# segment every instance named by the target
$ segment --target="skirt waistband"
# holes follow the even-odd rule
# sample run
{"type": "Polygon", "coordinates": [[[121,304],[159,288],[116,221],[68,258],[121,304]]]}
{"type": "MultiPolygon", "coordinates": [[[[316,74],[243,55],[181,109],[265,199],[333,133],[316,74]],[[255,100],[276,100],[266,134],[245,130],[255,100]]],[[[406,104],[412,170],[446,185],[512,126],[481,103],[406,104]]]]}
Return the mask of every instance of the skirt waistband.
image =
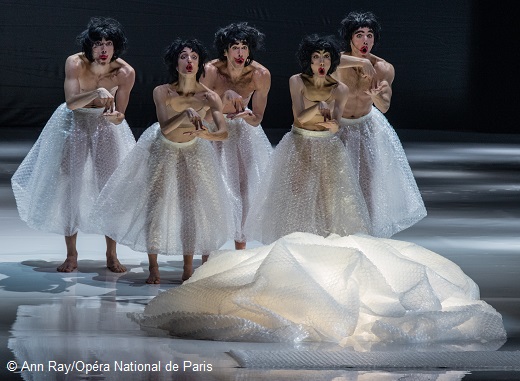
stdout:
{"type": "Polygon", "coordinates": [[[198,137],[197,136],[192,139],[192,140],[185,142],[175,142],[171,141],[164,136],[161,131],[158,131],[159,138],[165,143],[170,145],[173,147],[175,147],[180,148],[189,146],[195,143],[198,139],[198,137]]]}
{"type": "Polygon", "coordinates": [[[296,134],[309,137],[330,137],[334,135],[334,133],[330,131],[317,131],[309,130],[297,127],[293,125],[291,131],[296,134]]]}

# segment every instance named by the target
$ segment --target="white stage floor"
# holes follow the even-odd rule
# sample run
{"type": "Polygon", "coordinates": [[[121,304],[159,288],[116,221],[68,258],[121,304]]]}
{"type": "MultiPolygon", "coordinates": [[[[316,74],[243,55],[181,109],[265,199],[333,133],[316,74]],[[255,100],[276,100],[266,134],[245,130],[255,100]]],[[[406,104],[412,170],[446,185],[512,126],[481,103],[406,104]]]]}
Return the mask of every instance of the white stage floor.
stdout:
{"type": "MultiPolygon", "coordinates": [[[[147,256],[122,246],[118,249],[120,261],[129,268],[125,274],[113,274],[104,267],[104,237],[84,234],[78,234],[79,269],[71,274],[56,273],[56,267],[65,259],[64,237],[31,230],[19,219],[10,185],[10,178],[32,144],[0,141],[0,380],[345,380],[520,380],[520,370],[501,366],[452,365],[448,368],[406,365],[400,368],[380,365],[362,368],[346,364],[315,369],[264,369],[241,367],[229,351],[271,351],[313,351],[320,354],[344,350],[333,345],[301,345],[215,342],[177,339],[143,331],[126,314],[130,312],[140,312],[149,300],[164,290],[180,285],[182,257],[160,257],[162,285],[147,285],[147,256]],[[74,365],[76,371],[68,371],[63,364],[74,365]],[[160,361],[161,371],[153,371],[160,361]],[[14,372],[7,371],[7,366],[14,366],[14,372]]],[[[502,314],[508,337],[507,342],[486,346],[462,343],[433,347],[405,347],[385,346],[377,351],[408,354],[418,351],[436,353],[451,351],[520,351],[520,144],[505,143],[408,143],[404,145],[428,211],[428,218],[393,238],[417,243],[446,257],[459,265],[480,287],[482,298],[502,314]]],[[[378,353],[368,346],[359,352],[378,353]]]]}

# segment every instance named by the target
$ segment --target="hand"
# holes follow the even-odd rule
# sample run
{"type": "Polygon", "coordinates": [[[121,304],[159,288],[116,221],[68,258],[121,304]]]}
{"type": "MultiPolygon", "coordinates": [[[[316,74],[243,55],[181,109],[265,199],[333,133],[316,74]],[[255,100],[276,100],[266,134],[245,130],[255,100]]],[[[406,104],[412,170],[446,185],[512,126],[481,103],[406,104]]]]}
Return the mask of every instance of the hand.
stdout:
{"type": "Polygon", "coordinates": [[[210,134],[207,129],[204,125],[201,125],[201,127],[196,129],[197,130],[188,131],[183,133],[184,135],[188,135],[193,136],[193,135],[198,137],[205,138],[210,134]]]}
{"type": "Polygon", "coordinates": [[[318,104],[318,109],[320,113],[324,118],[324,122],[327,122],[327,120],[331,120],[331,112],[329,107],[327,103],[323,101],[320,101],[318,104]]]}
{"type": "Polygon", "coordinates": [[[380,94],[383,89],[383,85],[378,81],[374,81],[376,82],[373,82],[371,88],[365,91],[366,94],[372,96],[370,97],[374,97],[380,94]]]}
{"type": "Polygon", "coordinates": [[[97,98],[99,98],[101,102],[101,103],[104,107],[104,112],[113,112],[115,107],[114,100],[114,95],[111,94],[111,92],[104,88],[99,88],[95,91],[97,91],[97,98]]]}
{"type": "Polygon", "coordinates": [[[363,74],[361,75],[365,78],[371,78],[375,76],[376,74],[376,72],[370,60],[368,59],[363,59],[363,64],[362,62],[361,69],[363,74]]]}
{"type": "Polygon", "coordinates": [[[224,94],[224,104],[232,104],[235,109],[235,115],[244,111],[243,100],[242,96],[232,90],[227,90],[224,94]]]}
{"type": "Polygon", "coordinates": [[[318,125],[325,128],[334,133],[336,133],[339,129],[339,123],[334,119],[332,119],[332,120],[324,122],[317,123],[317,125],[318,125]]]}
{"type": "Polygon", "coordinates": [[[250,110],[245,110],[245,111],[237,113],[227,114],[227,118],[232,119],[239,119],[237,118],[247,119],[254,116],[253,112],[250,110]]]}
{"type": "Polygon", "coordinates": [[[120,124],[124,118],[124,114],[120,112],[116,111],[111,111],[113,112],[104,112],[102,115],[111,123],[116,124],[120,124]]]}
{"type": "Polygon", "coordinates": [[[192,108],[187,108],[185,111],[186,114],[191,123],[195,125],[197,131],[198,130],[203,128],[202,117],[192,108]]]}

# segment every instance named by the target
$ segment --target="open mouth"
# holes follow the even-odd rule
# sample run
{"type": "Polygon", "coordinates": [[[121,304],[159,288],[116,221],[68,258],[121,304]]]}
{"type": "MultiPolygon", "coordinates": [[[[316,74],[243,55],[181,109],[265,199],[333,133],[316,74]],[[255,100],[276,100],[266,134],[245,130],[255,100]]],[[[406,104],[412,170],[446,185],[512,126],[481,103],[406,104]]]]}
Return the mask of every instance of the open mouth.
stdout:
{"type": "Polygon", "coordinates": [[[368,51],[368,47],[364,46],[359,50],[364,54],[366,54],[368,51]]]}
{"type": "Polygon", "coordinates": [[[189,63],[186,67],[186,69],[189,73],[190,72],[193,70],[193,66],[190,64],[189,63]]]}
{"type": "Polygon", "coordinates": [[[325,68],[321,67],[318,69],[318,73],[321,75],[325,75],[325,68]]]}

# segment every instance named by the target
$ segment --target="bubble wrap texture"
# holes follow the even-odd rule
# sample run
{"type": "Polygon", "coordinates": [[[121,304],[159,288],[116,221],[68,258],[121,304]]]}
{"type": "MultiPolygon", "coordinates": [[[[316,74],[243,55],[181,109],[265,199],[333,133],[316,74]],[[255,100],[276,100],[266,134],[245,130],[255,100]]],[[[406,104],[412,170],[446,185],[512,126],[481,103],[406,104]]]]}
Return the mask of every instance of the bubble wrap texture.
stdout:
{"type": "Polygon", "coordinates": [[[322,237],[306,233],[293,233],[269,245],[241,251],[218,251],[213,253],[205,264],[196,270],[188,281],[155,297],[145,308],[141,323],[142,327],[153,327],[167,330],[173,335],[201,339],[274,342],[325,341],[354,346],[359,341],[409,343],[500,340],[506,337],[501,315],[479,298],[479,287],[454,263],[433,252],[411,243],[362,235],[322,237]]]}
{"type": "Polygon", "coordinates": [[[118,125],[110,124],[102,114],[104,109],[79,109],[71,111],[63,103],[52,115],[36,142],[15,173],[12,178],[12,186],[21,219],[34,229],[70,236],[80,231],[91,231],[88,219],[89,213],[101,190],[115,169],[135,144],[135,139],[126,121],[118,125]]]}
{"type": "Polygon", "coordinates": [[[244,242],[248,239],[244,233],[244,225],[252,203],[263,182],[267,164],[273,148],[260,125],[256,127],[250,125],[242,119],[226,119],[228,131],[228,139],[224,141],[218,141],[212,142],[217,152],[225,181],[232,202],[235,231],[234,241],[244,242]]]}
{"type": "Polygon", "coordinates": [[[335,233],[343,236],[359,232],[367,233],[369,224],[368,211],[348,157],[340,140],[328,131],[310,131],[295,127],[286,134],[277,146],[272,156],[266,180],[258,193],[258,197],[246,222],[246,232],[251,238],[263,243],[268,244],[285,235],[294,232],[307,232],[324,236],[335,233]]]}
{"type": "Polygon", "coordinates": [[[389,237],[413,225],[426,216],[426,211],[423,201],[399,138],[386,118],[380,111],[373,107],[370,113],[358,119],[341,119],[338,135],[345,144],[357,175],[369,210],[372,228],[371,234],[380,237],[389,237]]]}
{"type": "Polygon", "coordinates": [[[200,138],[196,138],[186,143],[175,143],[168,140],[162,135],[158,122],[144,132],[135,147],[114,173],[101,193],[92,213],[91,219],[98,228],[100,233],[107,235],[117,242],[128,246],[134,250],[154,254],[179,255],[207,254],[223,245],[232,235],[232,217],[226,191],[219,169],[215,152],[210,142],[200,138]]]}

